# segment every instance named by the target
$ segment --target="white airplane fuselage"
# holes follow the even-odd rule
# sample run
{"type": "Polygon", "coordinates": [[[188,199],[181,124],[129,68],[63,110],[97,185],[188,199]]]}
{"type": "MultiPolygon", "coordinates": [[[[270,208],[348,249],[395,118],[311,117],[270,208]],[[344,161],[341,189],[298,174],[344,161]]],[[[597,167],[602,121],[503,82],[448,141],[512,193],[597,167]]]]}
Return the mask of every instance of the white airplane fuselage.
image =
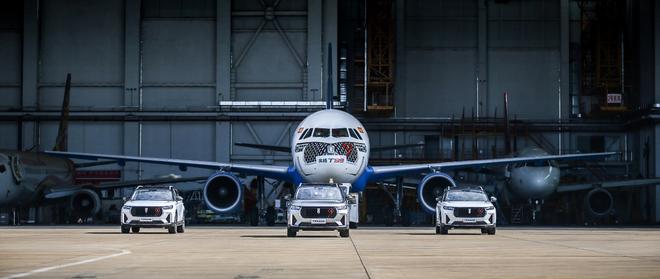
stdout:
{"type": "Polygon", "coordinates": [[[305,182],[314,183],[327,183],[331,181],[335,183],[353,183],[363,174],[368,164],[369,154],[369,139],[366,131],[360,122],[350,114],[339,110],[328,109],[316,112],[305,118],[296,128],[291,144],[294,167],[305,182]]]}

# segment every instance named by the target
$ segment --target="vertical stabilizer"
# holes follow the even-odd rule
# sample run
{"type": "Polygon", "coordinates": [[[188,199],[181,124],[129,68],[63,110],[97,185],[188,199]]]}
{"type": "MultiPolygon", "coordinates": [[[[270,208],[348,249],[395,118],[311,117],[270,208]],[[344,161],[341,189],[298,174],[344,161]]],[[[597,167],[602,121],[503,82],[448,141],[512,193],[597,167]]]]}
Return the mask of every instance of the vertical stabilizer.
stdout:
{"type": "Polygon", "coordinates": [[[333,45],[329,44],[328,51],[328,65],[327,63],[328,75],[327,87],[326,98],[326,109],[332,109],[333,107],[333,95],[334,97],[333,88],[333,78],[332,71],[333,73],[332,52],[332,46],[333,45]]]}
{"type": "Polygon", "coordinates": [[[62,104],[60,121],[59,126],[58,133],[53,151],[67,151],[68,142],[67,144],[68,130],[69,106],[70,93],[71,81],[71,75],[69,72],[66,79],[64,95],[62,104]]]}

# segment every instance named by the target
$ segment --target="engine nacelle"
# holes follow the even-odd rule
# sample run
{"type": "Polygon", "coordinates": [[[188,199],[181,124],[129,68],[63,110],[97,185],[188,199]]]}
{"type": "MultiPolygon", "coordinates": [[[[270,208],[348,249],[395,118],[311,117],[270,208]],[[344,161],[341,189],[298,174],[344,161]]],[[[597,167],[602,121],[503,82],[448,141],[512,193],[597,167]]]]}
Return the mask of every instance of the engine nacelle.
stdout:
{"type": "Polygon", "coordinates": [[[82,189],[74,193],[70,198],[70,207],[74,215],[80,217],[90,217],[95,215],[99,212],[101,205],[100,197],[95,191],[88,189],[82,189]]]}
{"type": "Polygon", "coordinates": [[[236,210],[239,206],[243,197],[243,191],[241,183],[237,177],[228,173],[219,172],[209,177],[205,185],[203,193],[204,200],[208,208],[212,209],[213,211],[221,213],[236,210]]]}
{"type": "Polygon", "coordinates": [[[599,218],[608,216],[612,211],[614,207],[614,201],[612,196],[609,191],[601,188],[597,188],[588,192],[585,197],[584,201],[585,209],[590,216],[593,217],[599,218]]]}
{"type": "Polygon", "coordinates": [[[423,209],[431,214],[435,213],[437,203],[436,198],[441,196],[446,188],[451,187],[455,187],[457,186],[454,180],[448,175],[444,173],[432,173],[425,176],[420,183],[417,189],[417,193],[418,199],[423,209]]]}

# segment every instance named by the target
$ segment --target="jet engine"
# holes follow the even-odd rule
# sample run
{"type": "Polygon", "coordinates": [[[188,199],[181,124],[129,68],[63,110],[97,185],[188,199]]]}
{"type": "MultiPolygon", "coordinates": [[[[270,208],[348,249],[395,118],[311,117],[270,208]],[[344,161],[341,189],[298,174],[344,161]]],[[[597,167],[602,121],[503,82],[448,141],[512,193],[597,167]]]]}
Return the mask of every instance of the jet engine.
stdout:
{"type": "Polygon", "coordinates": [[[454,180],[448,175],[444,173],[432,173],[425,176],[420,183],[417,189],[417,193],[418,199],[423,209],[431,214],[435,213],[436,205],[437,203],[436,198],[441,196],[444,190],[449,187],[453,187],[457,186],[454,180]]]}
{"type": "Polygon", "coordinates": [[[232,211],[238,208],[242,199],[243,195],[242,185],[236,176],[228,173],[224,173],[220,172],[215,174],[208,178],[203,191],[204,199],[205,202],[208,207],[213,210],[220,213],[232,211]]]}
{"type": "Polygon", "coordinates": [[[598,218],[602,217],[606,217],[613,209],[614,205],[614,201],[612,196],[609,191],[601,188],[597,188],[588,192],[585,197],[584,201],[585,209],[590,216],[598,218]]]}
{"type": "Polygon", "coordinates": [[[70,196],[70,207],[75,215],[81,217],[90,217],[95,215],[99,212],[101,205],[100,198],[97,193],[92,190],[88,189],[82,189],[70,196]]]}

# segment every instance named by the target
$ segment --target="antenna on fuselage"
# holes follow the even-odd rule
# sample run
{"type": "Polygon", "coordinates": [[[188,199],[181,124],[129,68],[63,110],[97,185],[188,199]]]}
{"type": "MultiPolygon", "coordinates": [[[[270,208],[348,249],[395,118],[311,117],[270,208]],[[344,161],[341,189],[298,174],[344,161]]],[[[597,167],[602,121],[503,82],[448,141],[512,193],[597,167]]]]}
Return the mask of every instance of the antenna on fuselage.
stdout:
{"type": "Polygon", "coordinates": [[[331,43],[329,43],[328,52],[328,65],[327,63],[328,75],[327,87],[326,98],[326,109],[332,109],[333,107],[333,95],[334,97],[333,88],[333,81],[332,74],[333,70],[332,63],[332,47],[331,43]]]}

